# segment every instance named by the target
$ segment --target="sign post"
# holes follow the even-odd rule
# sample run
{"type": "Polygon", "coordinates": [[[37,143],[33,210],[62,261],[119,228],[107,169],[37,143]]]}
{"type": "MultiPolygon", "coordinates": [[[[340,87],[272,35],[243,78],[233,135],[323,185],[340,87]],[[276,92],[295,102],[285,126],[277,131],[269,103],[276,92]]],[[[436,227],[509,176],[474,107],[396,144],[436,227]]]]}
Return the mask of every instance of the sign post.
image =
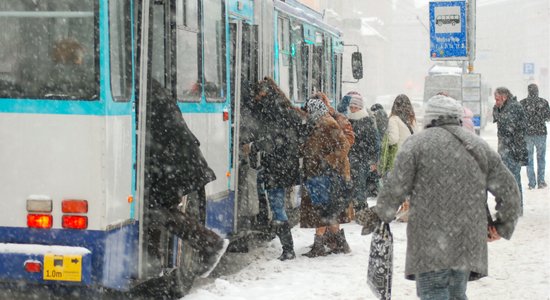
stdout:
{"type": "Polygon", "coordinates": [[[458,1],[438,1],[430,2],[430,58],[433,60],[468,60],[468,49],[466,7],[466,0],[460,0],[458,1]]]}

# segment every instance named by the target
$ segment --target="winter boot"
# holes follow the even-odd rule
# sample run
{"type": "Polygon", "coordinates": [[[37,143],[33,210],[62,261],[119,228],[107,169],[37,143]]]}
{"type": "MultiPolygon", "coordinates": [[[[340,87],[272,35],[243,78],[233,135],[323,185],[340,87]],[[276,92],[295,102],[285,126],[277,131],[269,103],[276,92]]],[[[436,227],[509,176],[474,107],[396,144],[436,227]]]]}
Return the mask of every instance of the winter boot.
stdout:
{"type": "Polygon", "coordinates": [[[331,253],[336,254],[342,253],[347,254],[351,252],[351,250],[348,243],[347,243],[343,229],[336,233],[331,233],[336,242],[336,247],[332,249],[331,248],[331,253]]]}
{"type": "Polygon", "coordinates": [[[208,277],[218,264],[219,263],[229,244],[229,239],[220,239],[216,244],[214,248],[207,249],[206,251],[203,251],[203,265],[201,270],[199,274],[200,277],[204,278],[208,277]]]}
{"type": "Polygon", "coordinates": [[[288,222],[285,222],[278,226],[276,232],[281,242],[283,251],[281,255],[277,258],[282,261],[294,259],[296,256],[294,250],[293,243],[293,239],[290,226],[288,222]]]}
{"type": "Polygon", "coordinates": [[[314,243],[312,249],[308,252],[301,255],[306,256],[312,258],[320,256],[326,256],[327,254],[324,244],[325,242],[325,236],[323,235],[315,235],[314,238],[314,243]]]}

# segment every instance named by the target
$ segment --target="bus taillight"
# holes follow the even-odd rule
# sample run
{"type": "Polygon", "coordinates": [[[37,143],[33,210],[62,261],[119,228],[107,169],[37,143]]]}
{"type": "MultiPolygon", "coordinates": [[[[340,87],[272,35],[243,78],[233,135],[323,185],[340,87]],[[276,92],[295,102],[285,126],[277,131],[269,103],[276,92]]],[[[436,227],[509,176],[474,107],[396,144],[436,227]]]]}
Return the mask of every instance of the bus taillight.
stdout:
{"type": "Polygon", "coordinates": [[[51,228],[53,224],[53,220],[52,215],[46,214],[28,214],[27,217],[27,226],[30,228],[36,228],[49,229],[51,228]]]}
{"type": "Polygon", "coordinates": [[[33,273],[40,273],[42,270],[42,266],[41,262],[32,260],[31,260],[24,262],[24,267],[26,272],[33,273]]]}
{"type": "Polygon", "coordinates": [[[87,200],[63,200],[62,203],[62,212],[65,213],[87,213],[88,211],[88,204],[87,200]]]}
{"type": "Polygon", "coordinates": [[[62,218],[62,227],[68,229],[86,229],[88,224],[88,220],[86,216],[70,215],[63,215],[62,218]]]}

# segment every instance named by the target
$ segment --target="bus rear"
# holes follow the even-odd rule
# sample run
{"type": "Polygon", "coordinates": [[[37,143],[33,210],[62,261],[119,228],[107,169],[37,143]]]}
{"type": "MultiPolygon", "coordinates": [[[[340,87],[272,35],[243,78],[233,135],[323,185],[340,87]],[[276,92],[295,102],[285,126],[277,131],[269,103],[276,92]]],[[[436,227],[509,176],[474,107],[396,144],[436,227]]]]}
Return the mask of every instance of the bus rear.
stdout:
{"type": "Polygon", "coordinates": [[[1,172],[0,201],[0,283],[27,283],[41,285],[100,286],[122,290],[128,289],[131,279],[137,277],[138,227],[134,215],[134,175],[135,149],[132,80],[131,1],[59,0],[51,1],[2,1],[0,5],[0,138],[2,145],[0,159],[1,172]]]}

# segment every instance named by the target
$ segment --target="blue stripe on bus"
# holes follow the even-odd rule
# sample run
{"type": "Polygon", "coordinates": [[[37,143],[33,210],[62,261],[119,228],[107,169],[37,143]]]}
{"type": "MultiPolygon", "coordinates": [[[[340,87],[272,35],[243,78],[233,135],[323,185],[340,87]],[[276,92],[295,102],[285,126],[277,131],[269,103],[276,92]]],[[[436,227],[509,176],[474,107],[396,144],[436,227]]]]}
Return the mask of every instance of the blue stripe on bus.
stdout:
{"type": "Polygon", "coordinates": [[[114,103],[109,103],[108,105],[103,101],[77,100],[58,100],[24,99],[0,99],[0,113],[12,113],[35,114],[48,114],[71,115],[80,115],[113,116],[130,115],[132,111],[132,103],[128,102],[114,103]]]}
{"type": "MultiPolygon", "coordinates": [[[[109,231],[87,230],[52,229],[48,230],[13,227],[0,227],[0,243],[51,245],[81,247],[91,250],[91,270],[83,270],[83,276],[85,272],[91,273],[91,280],[93,284],[120,290],[128,290],[132,281],[138,274],[138,233],[139,227],[137,222],[109,231]]],[[[14,280],[22,274],[11,274],[4,268],[10,266],[0,265],[0,274],[4,274],[1,280],[5,282],[14,280]]],[[[5,261],[14,253],[0,253],[0,261],[5,261]]],[[[25,281],[34,281],[30,274],[26,272],[25,281]]],[[[28,255],[28,259],[37,258],[32,255],[28,255]]],[[[50,283],[41,279],[40,283],[50,283]]]]}

